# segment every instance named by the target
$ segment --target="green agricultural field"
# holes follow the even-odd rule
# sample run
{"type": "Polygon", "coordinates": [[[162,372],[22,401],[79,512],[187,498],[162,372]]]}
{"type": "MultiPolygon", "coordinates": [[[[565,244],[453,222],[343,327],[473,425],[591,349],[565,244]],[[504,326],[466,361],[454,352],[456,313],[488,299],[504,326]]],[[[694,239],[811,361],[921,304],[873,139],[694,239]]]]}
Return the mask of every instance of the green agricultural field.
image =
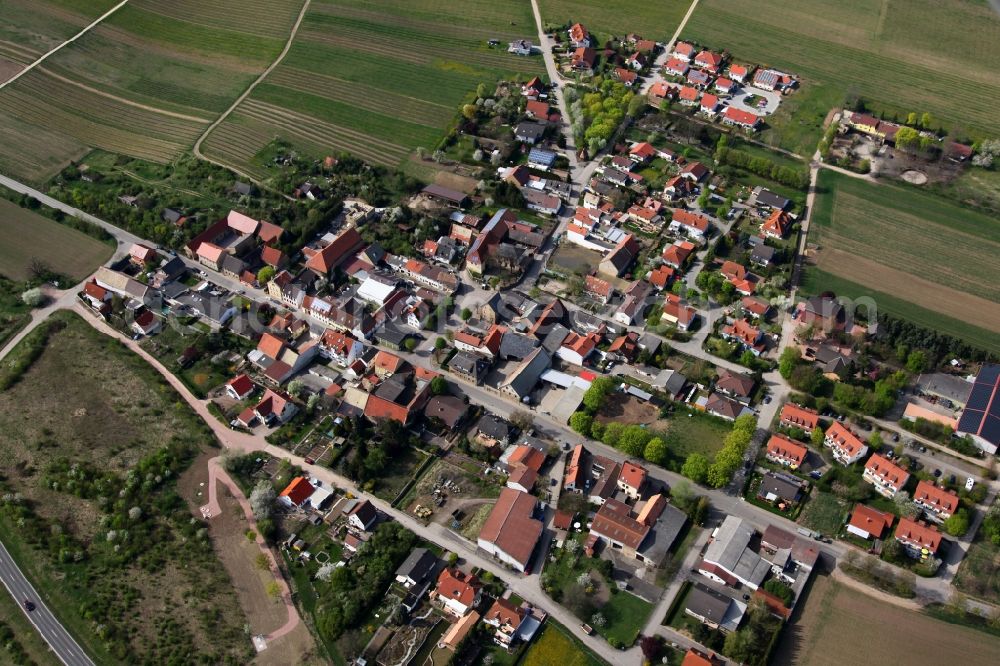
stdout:
{"type": "Polygon", "coordinates": [[[30,266],[33,260],[38,260],[54,272],[68,276],[75,280],[81,280],[110,257],[113,251],[112,247],[81,232],[25,209],[4,199],[0,199],[0,232],[5,240],[0,245],[0,274],[15,280],[25,280],[30,277],[30,266]]]}
{"type": "Polygon", "coordinates": [[[4,0],[2,7],[3,20],[0,24],[0,72],[4,60],[17,63],[28,64],[77,33],[84,27],[116,4],[119,0],[4,0]]]}
{"type": "Polygon", "coordinates": [[[537,0],[545,25],[580,22],[603,38],[612,35],[621,36],[631,33],[639,34],[645,38],[665,42],[671,37],[690,6],[692,0],[659,0],[651,2],[629,4],[626,8],[618,3],[599,0],[537,0]]]}
{"type": "Polygon", "coordinates": [[[829,108],[842,103],[849,94],[862,97],[874,110],[895,114],[927,111],[953,131],[981,136],[995,136],[997,126],[994,101],[1000,98],[1000,20],[985,3],[968,0],[845,0],[834,3],[823,0],[801,0],[793,4],[781,0],[701,0],[682,36],[733,54],[735,59],[777,67],[803,77],[803,89],[789,97],[786,106],[770,123],[776,127],[766,139],[804,155],[811,155],[819,137],[819,127],[829,108]]]}
{"type": "Polygon", "coordinates": [[[529,3],[512,0],[467,0],[449,5],[426,0],[391,0],[359,2],[352,0],[324,0],[312,2],[287,56],[242,105],[206,139],[202,149],[212,157],[254,175],[262,175],[259,152],[277,136],[318,156],[344,150],[373,163],[394,166],[404,162],[417,146],[433,150],[462,103],[469,99],[480,83],[492,84],[502,78],[523,78],[544,73],[541,57],[523,58],[506,53],[506,41],[534,37],[535,29],[529,3]],[[489,48],[488,39],[500,39],[501,47],[489,48]]]}
{"type": "MultiPolygon", "coordinates": [[[[181,155],[222,111],[274,60],[283,47],[302,4],[299,0],[218,0],[208,3],[185,0],[133,0],[41,65],[0,92],[0,125],[14,128],[13,136],[0,144],[0,170],[39,184],[71,160],[79,159],[89,146],[166,164],[181,155]]],[[[47,0],[35,4],[14,0],[15,29],[25,31],[55,15],[53,33],[64,38],[72,26],[82,27],[112,2],[85,3],[81,0],[47,0]],[[57,21],[65,18],[71,26],[61,28],[57,21]]],[[[0,27],[0,59],[10,49],[0,27]]],[[[30,61],[32,53],[27,51],[13,61],[30,61]]]]}
{"type": "MultiPolygon", "coordinates": [[[[824,170],[818,180],[819,195],[812,218],[808,241],[818,247],[814,268],[809,269],[805,287],[807,291],[836,290],[837,280],[826,282],[827,275],[861,286],[876,298],[878,307],[937,330],[949,331],[981,346],[994,346],[997,335],[985,332],[1000,330],[1000,287],[982,279],[996,270],[996,257],[1000,255],[1000,225],[993,218],[957,206],[944,199],[908,187],[878,184],[824,170]],[[926,316],[909,316],[900,309],[918,309],[936,313],[933,322],[926,316]],[[980,335],[970,328],[985,329],[980,335]]],[[[845,296],[864,295],[864,290],[847,286],[845,296]]]]}

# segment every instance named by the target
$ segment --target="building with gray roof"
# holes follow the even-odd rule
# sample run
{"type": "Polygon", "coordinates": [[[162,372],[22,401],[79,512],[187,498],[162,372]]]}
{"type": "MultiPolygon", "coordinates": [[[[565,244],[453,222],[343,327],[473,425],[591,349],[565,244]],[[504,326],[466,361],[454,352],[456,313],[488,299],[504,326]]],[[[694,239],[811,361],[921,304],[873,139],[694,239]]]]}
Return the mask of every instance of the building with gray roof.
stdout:
{"type": "Polygon", "coordinates": [[[742,519],[734,516],[727,516],[721,526],[717,529],[713,539],[706,550],[703,559],[698,568],[700,573],[713,580],[732,586],[737,582],[756,590],[762,583],[770,568],[770,564],[749,547],[755,536],[755,529],[742,519]]]}

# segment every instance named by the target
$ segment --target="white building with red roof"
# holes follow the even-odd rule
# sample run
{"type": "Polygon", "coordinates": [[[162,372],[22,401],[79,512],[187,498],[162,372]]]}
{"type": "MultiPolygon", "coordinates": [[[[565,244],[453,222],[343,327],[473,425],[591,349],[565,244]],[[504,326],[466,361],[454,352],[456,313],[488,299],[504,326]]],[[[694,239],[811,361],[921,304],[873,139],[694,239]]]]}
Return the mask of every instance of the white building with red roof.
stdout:
{"type": "Polygon", "coordinates": [[[850,465],[864,457],[868,451],[867,445],[851,430],[836,420],[827,430],[825,434],[824,445],[831,449],[836,460],[843,465],[850,465]]]}
{"type": "Polygon", "coordinates": [[[436,587],[431,596],[443,606],[444,610],[457,617],[461,617],[478,604],[481,598],[481,584],[475,576],[464,572],[456,568],[445,568],[439,575],[436,587]]]}
{"type": "Polygon", "coordinates": [[[806,408],[793,403],[786,403],[782,408],[779,417],[779,423],[783,426],[793,428],[798,428],[810,432],[818,426],[820,417],[817,411],[812,409],[806,408]]]}
{"type": "Polygon", "coordinates": [[[877,492],[885,497],[892,498],[904,488],[909,479],[909,473],[885,457],[879,454],[874,454],[866,463],[863,474],[863,479],[874,486],[877,492]]]}
{"type": "Polygon", "coordinates": [[[735,126],[750,130],[756,130],[760,122],[760,117],[753,113],[730,106],[724,111],[722,118],[723,124],[735,126]]]}
{"type": "Polygon", "coordinates": [[[797,469],[805,460],[808,454],[808,449],[802,444],[780,434],[775,434],[770,437],[766,447],[766,459],[770,461],[792,469],[797,469]]]}
{"type": "Polygon", "coordinates": [[[639,498],[641,488],[645,481],[648,473],[646,469],[636,464],[626,461],[622,465],[618,480],[617,485],[628,497],[634,500],[639,498]]]}
{"type": "Polygon", "coordinates": [[[952,491],[938,486],[928,481],[920,480],[913,495],[913,502],[924,510],[928,517],[935,522],[942,522],[952,516],[959,507],[959,496],[952,491]]]}
{"type": "Polygon", "coordinates": [[[226,393],[235,400],[241,401],[245,399],[255,390],[256,386],[247,374],[241,374],[230,380],[225,386],[226,393]]]}
{"type": "Polygon", "coordinates": [[[892,513],[883,512],[863,504],[856,504],[846,527],[847,531],[864,539],[881,539],[889,528],[891,527],[895,517],[892,513]]]}
{"type": "Polygon", "coordinates": [[[902,544],[911,558],[924,560],[936,556],[942,540],[942,534],[934,527],[902,516],[896,528],[895,535],[896,540],[902,544]]]}
{"type": "Polygon", "coordinates": [[[529,571],[531,556],[543,531],[542,522],[533,517],[538,500],[531,495],[511,488],[503,488],[498,499],[480,532],[477,545],[495,558],[521,572],[529,571]]]}

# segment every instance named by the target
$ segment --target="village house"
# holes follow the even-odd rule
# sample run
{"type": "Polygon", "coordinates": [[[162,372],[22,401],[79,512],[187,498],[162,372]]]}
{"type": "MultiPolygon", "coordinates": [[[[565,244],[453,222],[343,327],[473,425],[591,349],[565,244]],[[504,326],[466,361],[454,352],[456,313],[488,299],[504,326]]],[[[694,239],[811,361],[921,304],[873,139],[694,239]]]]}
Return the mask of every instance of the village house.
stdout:
{"type": "Polygon", "coordinates": [[[645,482],[647,475],[647,470],[639,465],[626,461],[622,465],[617,482],[618,488],[629,498],[633,501],[639,499],[642,486],[645,482]]]}
{"type": "Polygon", "coordinates": [[[839,422],[834,421],[825,433],[824,445],[832,450],[835,460],[843,465],[850,465],[864,457],[868,451],[867,445],[851,430],[839,422]]]}
{"type": "Polygon", "coordinates": [[[914,503],[922,509],[931,521],[942,523],[954,514],[960,505],[958,495],[954,492],[936,485],[928,481],[921,480],[918,484],[912,498],[914,503]]]}
{"type": "Polygon", "coordinates": [[[942,541],[942,535],[935,527],[905,517],[901,517],[895,531],[895,539],[902,545],[909,556],[914,559],[924,560],[936,557],[942,541]]]}
{"type": "Polygon", "coordinates": [[[723,124],[739,127],[751,131],[756,130],[760,123],[760,117],[752,113],[732,106],[728,106],[723,113],[722,120],[723,124]]]}
{"type": "Polygon", "coordinates": [[[357,500],[347,512],[348,525],[356,530],[363,532],[369,532],[378,520],[379,516],[378,510],[368,499],[363,500],[357,500]]]}
{"type": "Polygon", "coordinates": [[[225,388],[226,394],[235,400],[240,401],[244,400],[250,396],[257,387],[247,374],[241,374],[226,383],[225,388]]]}
{"type": "Polygon", "coordinates": [[[862,478],[867,482],[872,484],[878,493],[891,499],[904,488],[909,479],[909,473],[885,457],[879,454],[875,454],[866,462],[862,478]]]}
{"type": "Polygon", "coordinates": [[[808,451],[807,447],[798,442],[780,434],[774,434],[769,438],[766,448],[766,459],[770,461],[795,470],[803,463],[808,455],[808,451]]]}
{"type": "Polygon", "coordinates": [[[738,343],[745,349],[750,351],[754,356],[758,356],[766,350],[765,339],[764,333],[745,319],[738,319],[724,326],[720,330],[720,334],[724,339],[738,343]]]}
{"type": "Polygon", "coordinates": [[[456,617],[462,617],[480,603],[481,597],[481,585],[476,576],[464,572],[454,567],[450,567],[442,570],[439,574],[436,587],[432,595],[432,599],[439,603],[445,611],[456,617]]]}
{"type": "Polygon", "coordinates": [[[847,531],[858,536],[863,539],[882,539],[887,530],[891,527],[895,517],[892,513],[880,511],[863,504],[856,504],[846,527],[847,531]]]}
{"type": "Polygon", "coordinates": [[[735,373],[725,368],[718,369],[718,375],[714,386],[715,390],[725,395],[732,397],[745,404],[749,404],[756,383],[752,376],[735,373]]]}
{"type": "Polygon", "coordinates": [[[506,565],[522,573],[529,570],[531,557],[543,530],[542,522],[533,517],[538,500],[531,495],[511,488],[503,488],[498,499],[480,532],[477,542],[479,547],[506,565]]]}
{"type": "Polygon", "coordinates": [[[673,210],[671,223],[667,229],[672,233],[684,233],[689,237],[699,242],[703,242],[710,226],[710,222],[708,218],[702,215],[677,208],[673,210]]]}
{"type": "Polygon", "coordinates": [[[820,418],[818,412],[815,410],[799,406],[793,403],[786,403],[782,408],[779,417],[779,422],[781,426],[792,428],[798,428],[808,433],[818,427],[820,418]]]}
{"type": "Polygon", "coordinates": [[[672,267],[678,270],[682,270],[685,266],[689,257],[696,251],[696,246],[691,242],[682,240],[678,240],[665,248],[662,254],[662,258],[665,265],[672,267]]]}
{"type": "Polygon", "coordinates": [[[679,295],[673,294],[667,294],[662,308],[663,312],[661,319],[664,323],[676,326],[678,330],[687,332],[697,317],[697,312],[694,307],[687,304],[679,295]]]}

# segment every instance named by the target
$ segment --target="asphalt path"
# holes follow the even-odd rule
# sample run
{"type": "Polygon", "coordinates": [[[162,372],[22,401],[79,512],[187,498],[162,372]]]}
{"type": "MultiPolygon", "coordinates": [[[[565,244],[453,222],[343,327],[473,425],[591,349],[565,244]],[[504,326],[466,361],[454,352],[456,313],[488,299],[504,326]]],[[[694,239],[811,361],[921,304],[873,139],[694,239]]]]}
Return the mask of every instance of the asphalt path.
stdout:
{"type": "Polygon", "coordinates": [[[0,542],[0,580],[24,611],[32,624],[62,662],[68,666],[94,666],[93,662],[60,622],[56,618],[21,571],[4,545],[0,542]],[[25,599],[31,601],[36,607],[30,612],[23,608],[25,599]]]}

